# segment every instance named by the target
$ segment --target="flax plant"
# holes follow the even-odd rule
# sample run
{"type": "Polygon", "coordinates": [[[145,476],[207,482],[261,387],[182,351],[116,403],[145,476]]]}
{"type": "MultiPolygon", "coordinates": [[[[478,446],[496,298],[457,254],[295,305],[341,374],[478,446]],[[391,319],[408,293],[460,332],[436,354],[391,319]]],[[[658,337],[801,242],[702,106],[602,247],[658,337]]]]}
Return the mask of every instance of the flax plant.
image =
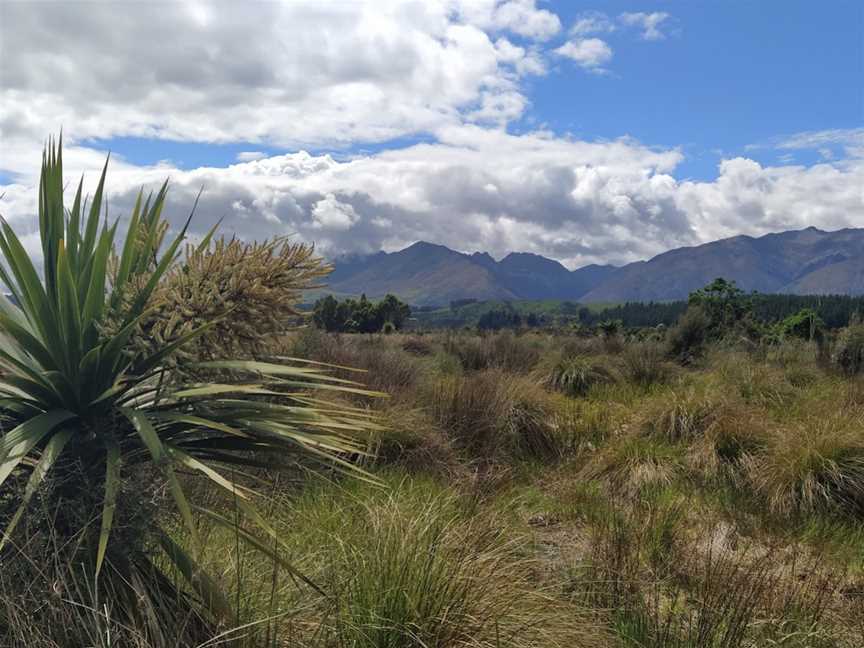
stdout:
{"type": "MultiPolygon", "coordinates": [[[[13,298],[0,295],[0,503],[14,503],[5,516],[0,508],[0,564],[15,560],[20,547],[14,530],[33,513],[37,500],[52,512],[48,530],[59,546],[74,547],[71,562],[83,565],[87,583],[130,619],[147,618],[153,634],[161,633],[166,592],[198,607],[204,620],[230,620],[230,610],[216,583],[197,564],[196,517],[202,515],[228,528],[288,569],[292,568],[275,532],[253,505],[256,493],[234,476],[250,466],[283,467],[309,458],[361,474],[349,460],[363,450],[367,433],[376,427],[364,409],[328,403],[319,393],[348,392],[373,395],[358,384],[329,375],[326,366],[289,359],[258,361],[234,357],[195,362],[180,376],[198,376],[195,383],[171,373],[182,348],[231,319],[231,308],[208,322],[198,322],[159,345],[134,345],[133,339],[154,316],[154,298],[169,277],[185,276],[180,252],[192,215],[173,239],[165,240],[167,226],[161,217],[167,193],[167,181],[155,195],[138,195],[124,238],[118,235],[118,223],[101,218],[107,161],[92,200],[82,199],[82,177],[70,208],[64,206],[62,145],[51,141],[43,154],[38,201],[39,222],[44,271],[40,273],[9,224],[0,219],[0,279],[13,298]],[[143,473],[165,492],[174,514],[157,505],[135,534],[119,532],[146,507],[124,484],[128,476],[143,473]],[[212,510],[188,495],[193,474],[232,500],[232,513],[212,510]],[[185,576],[185,583],[176,583],[165,566],[185,576]],[[186,547],[173,540],[179,536],[191,538],[186,547]],[[189,528],[180,534],[173,519],[189,528]],[[201,376],[219,377],[202,383],[201,376]]],[[[202,266],[213,230],[188,258],[195,273],[202,266]]],[[[301,271],[293,288],[308,280],[301,271]]]]}

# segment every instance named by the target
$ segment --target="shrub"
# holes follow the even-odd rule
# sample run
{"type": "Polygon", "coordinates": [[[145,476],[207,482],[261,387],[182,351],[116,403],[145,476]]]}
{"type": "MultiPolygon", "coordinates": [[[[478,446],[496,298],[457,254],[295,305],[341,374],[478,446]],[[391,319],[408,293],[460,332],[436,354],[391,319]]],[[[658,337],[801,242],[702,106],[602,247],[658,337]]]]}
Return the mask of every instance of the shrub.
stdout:
{"type": "Polygon", "coordinates": [[[691,305],[679,319],[678,324],[669,330],[668,337],[669,352],[671,356],[686,364],[703,353],[708,338],[711,325],[710,318],[702,307],[691,305]]]}
{"type": "MultiPolygon", "coordinates": [[[[284,468],[290,460],[341,461],[363,445],[340,431],[367,431],[368,419],[333,403],[323,408],[308,399],[308,390],[323,387],[335,392],[360,391],[356,385],[337,381],[320,369],[286,364],[228,360],[195,364],[194,371],[219,376],[218,382],[186,384],[172,374],[172,360],[181,345],[214,330],[217,321],[205,324],[152,351],[129,343],[147,317],[165,279],[170,284],[186,228],[171,242],[160,246],[166,226],[160,219],[168,184],[154,197],[137,201],[110,280],[108,267],[118,224],[105,223],[99,231],[105,170],[88,213],[82,213],[82,180],[70,210],[63,205],[62,151],[50,143],[43,157],[39,195],[39,218],[44,270],[44,282],[11,227],[2,221],[0,277],[20,307],[0,297],[0,332],[3,336],[0,417],[0,519],[6,531],[0,547],[2,564],[27,559],[21,535],[30,524],[43,525],[38,536],[58,539],[57,565],[74,565],[77,586],[116,612],[120,621],[148,635],[156,632],[178,637],[177,642],[197,643],[193,637],[179,637],[178,610],[199,612],[203,620],[230,619],[231,613],[219,589],[184,548],[175,543],[164,527],[174,520],[161,506],[151,510],[141,498],[123,495],[122,480],[144,475],[152,486],[169,494],[195,545],[197,538],[193,509],[177,470],[187,471],[215,489],[236,498],[247,522],[278,547],[279,538],[247,502],[253,493],[220,473],[218,466],[245,466],[250,462],[284,468]],[[163,572],[156,549],[174,565],[176,575],[163,572]],[[35,499],[51,514],[40,517],[28,515],[35,499]],[[104,326],[109,313],[120,325],[104,326]]],[[[267,548],[244,526],[201,507],[196,510],[267,548]]],[[[303,269],[295,282],[280,283],[288,300],[309,276],[303,269]]],[[[204,259],[209,235],[190,259],[204,259]]]]}
{"type": "Polygon", "coordinates": [[[833,354],[834,361],[841,371],[849,377],[864,372],[864,323],[851,323],[840,335],[833,354]]]}

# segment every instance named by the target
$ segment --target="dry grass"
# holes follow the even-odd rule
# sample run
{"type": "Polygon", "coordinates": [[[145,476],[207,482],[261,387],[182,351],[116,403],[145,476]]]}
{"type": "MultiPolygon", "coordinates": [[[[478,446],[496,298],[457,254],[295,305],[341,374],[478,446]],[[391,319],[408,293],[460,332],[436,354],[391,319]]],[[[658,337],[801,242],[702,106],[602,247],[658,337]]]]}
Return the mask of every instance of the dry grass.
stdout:
{"type": "Polygon", "coordinates": [[[556,414],[555,403],[534,381],[497,370],[488,370],[471,375],[442,378],[432,385],[429,396],[430,409],[435,419],[450,436],[456,446],[468,452],[470,456],[484,460],[508,457],[554,458],[559,451],[553,422],[556,414]]]}
{"type": "Polygon", "coordinates": [[[859,417],[838,414],[826,418],[818,417],[792,427],[775,429],[768,438],[766,449],[747,458],[747,471],[751,485],[765,500],[771,511],[780,515],[788,515],[821,511],[841,510],[859,515],[864,513],[864,431],[859,417]]]}

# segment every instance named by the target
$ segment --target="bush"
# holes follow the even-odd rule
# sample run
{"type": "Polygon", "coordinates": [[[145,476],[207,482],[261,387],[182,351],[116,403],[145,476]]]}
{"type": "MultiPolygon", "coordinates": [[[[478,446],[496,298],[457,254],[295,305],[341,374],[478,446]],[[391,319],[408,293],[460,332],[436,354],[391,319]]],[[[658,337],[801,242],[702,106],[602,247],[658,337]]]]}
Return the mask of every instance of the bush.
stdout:
{"type": "Polygon", "coordinates": [[[846,376],[853,376],[864,372],[864,323],[853,323],[840,334],[833,354],[834,362],[846,376]]]}
{"type": "Polygon", "coordinates": [[[711,325],[711,321],[704,309],[699,306],[690,306],[680,318],[677,324],[668,332],[668,342],[670,355],[685,364],[702,354],[707,343],[711,325]]]}

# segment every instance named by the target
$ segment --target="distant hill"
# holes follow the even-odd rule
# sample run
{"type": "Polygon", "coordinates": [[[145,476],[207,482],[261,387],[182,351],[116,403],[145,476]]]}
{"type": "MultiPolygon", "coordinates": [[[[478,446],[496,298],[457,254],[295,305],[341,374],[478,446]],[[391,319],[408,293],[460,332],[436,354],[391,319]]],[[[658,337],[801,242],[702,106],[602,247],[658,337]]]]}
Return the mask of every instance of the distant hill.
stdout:
{"type": "Polygon", "coordinates": [[[767,293],[864,295],[864,229],[847,229],[828,233],[812,227],[802,230],[770,234],[760,237],[738,236],[694,247],[679,248],[659,255],[648,261],[629,264],[582,296],[584,302],[656,301],[685,298],[690,292],[721,276],[734,281],[745,290],[767,293]]]}
{"type": "Polygon", "coordinates": [[[572,272],[558,262],[535,254],[513,253],[498,262],[486,253],[463,254],[440,245],[418,242],[398,252],[388,253],[381,252],[364,257],[345,257],[334,260],[335,269],[328,279],[328,290],[341,294],[357,295],[364,293],[371,298],[378,298],[387,293],[392,293],[415,305],[446,305],[453,300],[472,298],[480,300],[553,299],[577,299],[596,286],[598,282],[616,271],[614,266],[588,266],[572,272]]]}
{"type": "Polygon", "coordinates": [[[486,253],[463,254],[440,245],[419,242],[401,251],[336,259],[327,290],[339,294],[358,295],[365,292],[370,298],[378,298],[389,292],[415,305],[446,305],[453,300],[472,298],[480,300],[570,300],[584,303],[642,301],[663,301],[681,299],[719,276],[736,281],[742,289],[770,293],[863,295],[864,291],[864,229],[850,229],[828,232],[812,228],[778,233],[760,237],[738,236],[694,247],[679,248],[623,267],[591,265],[570,271],[558,262],[535,254],[513,252],[498,262],[486,253]]]}

